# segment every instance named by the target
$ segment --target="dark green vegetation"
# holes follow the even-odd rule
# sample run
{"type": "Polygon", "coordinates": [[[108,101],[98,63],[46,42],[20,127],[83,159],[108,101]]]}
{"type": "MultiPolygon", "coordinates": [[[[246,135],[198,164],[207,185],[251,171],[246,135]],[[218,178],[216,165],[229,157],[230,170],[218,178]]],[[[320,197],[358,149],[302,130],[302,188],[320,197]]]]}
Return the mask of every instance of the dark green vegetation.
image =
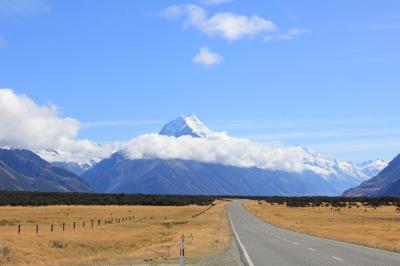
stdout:
{"type": "Polygon", "coordinates": [[[44,160],[34,153],[28,150],[14,150],[0,149],[0,190],[17,191],[44,191],[67,192],[77,191],[86,192],[94,191],[88,185],[75,174],[62,168],[51,165],[50,163],[44,160]]]}
{"type": "Polygon", "coordinates": [[[59,205],[140,205],[163,206],[181,206],[194,204],[197,205],[210,205],[218,198],[211,196],[196,196],[174,195],[155,195],[133,194],[106,194],[84,193],[69,193],[47,192],[16,192],[0,191],[0,206],[36,206],[59,205]]]}
{"type": "Polygon", "coordinates": [[[0,191],[0,206],[35,206],[58,205],[132,205],[167,206],[202,205],[211,205],[216,199],[249,199],[268,202],[274,204],[287,204],[288,207],[317,207],[321,206],[342,207],[349,207],[356,206],[356,203],[361,203],[366,206],[377,207],[382,206],[395,205],[400,208],[400,197],[381,197],[379,198],[365,197],[288,197],[274,196],[270,197],[248,196],[211,196],[189,195],[160,195],[138,194],[109,194],[87,193],[69,193],[47,192],[18,192],[0,191]]]}
{"type": "Polygon", "coordinates": [[[317,207],[328,206],[340,208],[347,207],[355,207],[359,203],[365,206],[373,207],[388,206],[398,206],[400,209],[400,197],[327,197],[321,196],[319,197],[253,197],[253,199],[261,201],[265,201],[272,204],[285,204],[289,207],[317,207]]]}

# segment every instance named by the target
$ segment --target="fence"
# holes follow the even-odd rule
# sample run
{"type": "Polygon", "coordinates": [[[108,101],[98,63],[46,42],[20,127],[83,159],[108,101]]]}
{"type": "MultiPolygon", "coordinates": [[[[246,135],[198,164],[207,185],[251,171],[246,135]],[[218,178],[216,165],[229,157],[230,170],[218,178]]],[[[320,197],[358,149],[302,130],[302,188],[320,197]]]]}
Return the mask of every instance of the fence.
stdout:
{"type": "Polygon", "coordinates": [[[126,216],[128,217],[114,218],[110,218],[94,219],[86,220],[79,222],[74,221],[69,223],[64,222],[60,223],[48,224],[45,225],[41,224],[17,224],[17,234],[20,235],[26,232],[33,232],[37,235],[43,232],[48,232],[52,233],[56,231],[57,227],[59,232],[65,232],[70,224],[70,230],[75,231],[79,229],[92,229],[96,227],[105,226],[109,225],[116,224],[126,223],[134,221],[135,216],[126,216]],[[33,225],[33,230],[31,229],[33,225]]]}

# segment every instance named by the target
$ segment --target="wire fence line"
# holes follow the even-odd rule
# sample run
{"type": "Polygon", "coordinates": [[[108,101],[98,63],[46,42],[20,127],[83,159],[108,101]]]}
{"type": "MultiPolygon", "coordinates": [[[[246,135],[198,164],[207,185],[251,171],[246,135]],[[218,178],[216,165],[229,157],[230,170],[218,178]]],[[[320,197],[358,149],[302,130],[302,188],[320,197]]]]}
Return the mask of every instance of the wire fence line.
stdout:
{"type": "Polygon", "coordinates": [[[103,218],[99,219],[99,218],[80,221],[64,222],[40,224],[41,223],[18,223],[16,227],[16,231],[18,235],[20,235],[31,232],[35,233],[37,235],[47,233],[59,232],[74,231],[86,229],[93,229],[98,228],[104,226],[116,224],[126,224],[135,220],[135,216],[124,216],[126,217],[112,218],[103,218]]]}

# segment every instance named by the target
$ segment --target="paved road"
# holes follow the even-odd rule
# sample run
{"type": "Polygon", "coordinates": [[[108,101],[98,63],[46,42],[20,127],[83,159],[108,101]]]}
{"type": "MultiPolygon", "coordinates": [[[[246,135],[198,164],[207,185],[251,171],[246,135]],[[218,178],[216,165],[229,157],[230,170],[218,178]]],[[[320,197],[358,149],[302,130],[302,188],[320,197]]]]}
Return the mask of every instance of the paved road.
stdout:
{"type": "Polygon", "coordinates": [[[249,266],[283,266],[288,265],[292,266],[315,265],[321,266],[340,265],[381,266],[400,266],[400,255],[398,254],[330,240],[313,237],[308,235],[289,231],[268,224],[257,218],[245,210],[239,202],[232,202],[228,208],[228,214],[235,234],[242,252],[243,257],[249,266]]]}

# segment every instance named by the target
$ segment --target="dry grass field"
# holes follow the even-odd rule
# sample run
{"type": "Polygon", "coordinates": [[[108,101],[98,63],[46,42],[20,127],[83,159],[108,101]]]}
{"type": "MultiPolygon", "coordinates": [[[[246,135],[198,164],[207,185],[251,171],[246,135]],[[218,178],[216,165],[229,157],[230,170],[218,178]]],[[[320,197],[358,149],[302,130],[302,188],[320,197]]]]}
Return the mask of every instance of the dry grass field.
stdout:
{"type": "Polygon", "coordinates": [[[396,207],[392,206],[379,207],[375,209],[371,207],[365,207],[358,203],[357,207],[347,208],[316,207],[289,208],[284,205],[274,205],[264,202],[260,204],[256,201],[248,201],[244,204],[245,208],[258,217],[274,225],[294,231],[305,233],[320,237],[344,241],[387,250],[391,251],[400,252],[400,213],[396,211],[396,207]]]}
{"type": "Polygon", "coordinates": [[[230,239],[230,232],[226,217],[225,201],[217,201],[216,205],[197,217],[192,217],[208,208],[207,206],[161,207],[145,206],[58,206],[36,207],[0,207],[0,265],[61,265],[103,263],[108,264],[123,262],[148,262],[154,264],[177,261],[179,254],[179,245],[181,237],[185,235],[186,249],[186,256],[190,262],[204,256],[221,252],[228,247],[230,239]],[[128,219],[117,224],[116,219],[128,217],[128,219]],[[21,234],[18,235],[18,224],[22,224],[21,234]],[[113,220],[113,223],[104,224],[104,219],[113,220]],[[39,234],[36,236],[36,224],[39,224],[39,234]],[[62,230],[62,223],[66,223],[64,232],[62,230]],[[94,228],[91,227],[91,220],[94,220],[94,228]],[[73,230],[73,222],[77,224],[73,230]],[[51,224],[53,224],[53,232],[51,232],[51,224]],[[101,226],[97,225],[101,219],[101,226]]]}

